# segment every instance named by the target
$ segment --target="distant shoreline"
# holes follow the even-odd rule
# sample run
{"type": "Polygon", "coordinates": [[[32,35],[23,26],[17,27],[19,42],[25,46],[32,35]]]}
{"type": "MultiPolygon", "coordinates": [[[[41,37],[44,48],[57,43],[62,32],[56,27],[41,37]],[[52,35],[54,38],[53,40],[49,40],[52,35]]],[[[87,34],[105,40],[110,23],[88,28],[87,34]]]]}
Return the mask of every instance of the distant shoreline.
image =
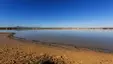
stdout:
{"type": "Polygon", "coordinates": [[[77,27],[79,28],[69,27],[22,27],[16,26],[18,27],[0,27],[0,30],[44,30],[48,29],[55,30],[113,30],[113,27],[103,27],[91,28],[93,27],[89,28],[81,28],[77,27]]]}

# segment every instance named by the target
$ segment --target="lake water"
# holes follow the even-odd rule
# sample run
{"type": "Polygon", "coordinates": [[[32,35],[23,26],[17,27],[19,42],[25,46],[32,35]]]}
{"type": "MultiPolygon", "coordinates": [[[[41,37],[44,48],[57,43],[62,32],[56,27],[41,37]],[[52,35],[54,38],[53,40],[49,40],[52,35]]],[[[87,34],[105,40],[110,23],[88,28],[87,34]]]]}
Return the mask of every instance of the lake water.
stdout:
{"type": "Polygon", "coordinates": [[[86,47],[97,48],[101,48],[106,49],[113,50],[113,31],[111,30],[112,31],[108,30],[29,30],[25,31],[9,31],[12,32],[16,32],[16,35],[14,36],[18,37],[25,38],[29,40],[38,40],[43,42],[52,43],[70,44],[75,45],[79,47],[86,47]]]}

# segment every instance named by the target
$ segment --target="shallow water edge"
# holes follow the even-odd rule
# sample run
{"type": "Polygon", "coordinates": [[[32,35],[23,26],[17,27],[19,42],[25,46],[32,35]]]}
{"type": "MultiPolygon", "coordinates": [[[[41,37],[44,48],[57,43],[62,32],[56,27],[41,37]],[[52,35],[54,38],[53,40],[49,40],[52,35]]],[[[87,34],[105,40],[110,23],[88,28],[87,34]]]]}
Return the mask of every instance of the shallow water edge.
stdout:
{"type": "Polygon", "coordinates": [[[23,42],[28,43],[40,44],[54,47],[58,47],[66,49],[74,48],[78,50],[82,50],[80,51],[86,50],[87,51],[88,50],[102,53],[113,53],[113,51],[108,49],[97,48],[93,48],[83,47],[77,47],[76,45],[70,44],[56,43],[50,43],[44,42],[37,40],[28,40],[25,38],[17,37],[13,36],[17,33],[11,32],[13,33],[9,33],[8,37],[12,39],[18,40],[23,42]]]}

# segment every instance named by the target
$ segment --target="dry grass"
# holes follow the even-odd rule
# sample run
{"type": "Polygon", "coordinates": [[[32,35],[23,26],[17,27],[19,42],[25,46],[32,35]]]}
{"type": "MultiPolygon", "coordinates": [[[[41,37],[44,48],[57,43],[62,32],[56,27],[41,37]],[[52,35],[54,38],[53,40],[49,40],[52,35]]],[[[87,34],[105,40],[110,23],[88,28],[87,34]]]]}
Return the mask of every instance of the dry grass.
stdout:
{"type": "Polygon", "coordinates": [[[37,62],[35,63],[38,64],[71,64],[71,62],[63,57],[61,56],[52,56],[45,54],[43,55],[42,55],[39,57],[37,62]]]}

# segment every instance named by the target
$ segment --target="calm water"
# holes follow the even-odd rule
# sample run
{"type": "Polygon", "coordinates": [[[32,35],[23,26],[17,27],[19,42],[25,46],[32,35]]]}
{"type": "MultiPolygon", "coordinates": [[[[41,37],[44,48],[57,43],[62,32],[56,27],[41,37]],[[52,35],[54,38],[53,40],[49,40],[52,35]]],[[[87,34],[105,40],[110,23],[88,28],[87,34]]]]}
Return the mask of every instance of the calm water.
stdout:
{"type": "Polygon", "coordinates": [[[33,30],[35,31],[31,30],[27,30],[29,31],[9,31],[12,32],[16,32],[16,35],[14,36],[24,38],[31,40],[38,40],[43,41],[49,43],[57,43],[72,44],[80,47],[84,47],[99,48],[108,49],[113,50],[113,31],[103,30],[33,30]]]}

